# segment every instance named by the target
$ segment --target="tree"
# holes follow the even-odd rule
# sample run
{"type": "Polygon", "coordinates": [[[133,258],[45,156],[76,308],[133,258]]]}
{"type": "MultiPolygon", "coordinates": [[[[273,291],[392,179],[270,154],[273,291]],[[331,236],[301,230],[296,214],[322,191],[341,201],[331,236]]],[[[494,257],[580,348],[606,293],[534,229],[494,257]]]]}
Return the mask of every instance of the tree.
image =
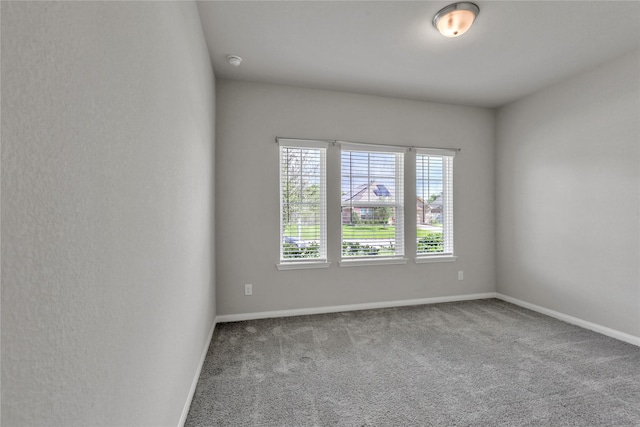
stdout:
{"type": "Polygon", "coordinates": [[[351,224],[361,224],[361,219],[359,214],[353,210],[351,212],[351,224]]]}
{"type": "Polygon", "coordinates": [[[388,224],[389,219],[393,214],[393,208],[388,206],[374,207],[374,222],[386,225],[388,224]]]}
{"type": "Polygon", "coordinates": [[[320,190],[320,188],[318,184],[311,184],[309,185],[303,189],[303,194],[304,200],[311,201],[315,201],[319,200],[320,190]]]}
{"type": "MultiPolygon", "coordinates": [[[[390,217],[394,214],[394,209],[390,206],[378,206],[373,208],[373,223],[387,225],[390,217]]],[[[388,200],[387,196],[380,197],[381,201],[385,202],[384,201],[388,200]]]]}
{"type": "Polygon", "coordinates": [[[281,168],[282,202],[282,216],[283,236],[285,233],[287,225],[295,225],[313,222],[312,218],[316,218],[318,213],[320,189],[317,178],[320,168],[320,157],[316,150],[301,148],[287,148],[282,151],[281,168]]]}

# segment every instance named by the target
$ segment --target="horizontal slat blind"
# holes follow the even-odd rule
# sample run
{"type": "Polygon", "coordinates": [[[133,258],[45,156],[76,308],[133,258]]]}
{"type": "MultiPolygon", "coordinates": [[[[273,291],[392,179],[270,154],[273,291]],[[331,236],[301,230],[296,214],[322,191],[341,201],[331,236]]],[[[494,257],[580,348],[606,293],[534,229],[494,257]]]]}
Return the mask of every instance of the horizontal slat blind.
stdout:
{"type": "Polygon", "coordinates": [[[370,151],[364,146],[342,145],[341,158],[341,198],[343,257],[374,257],[385,256],[390,257],[404,255],[404,185],[403,178],[404,150],[385,151],[378,147],[370,151]]]}
{"type": "Polygon", "coordinates": [[[454,248],[453,243],[453,159],[456,152],[445,150],[429,150],[425,149],[416,151],[416,185],[417,195],[416,202],[417,240],[417,256],[453,255],[454,248]]]}
{"type": "Polygon", "coordinates": [[[293,262],[326,261],[326,144],[322,142],[287,140],[279,140],[280,150],[280,254],[281,262],[293,262]]]}

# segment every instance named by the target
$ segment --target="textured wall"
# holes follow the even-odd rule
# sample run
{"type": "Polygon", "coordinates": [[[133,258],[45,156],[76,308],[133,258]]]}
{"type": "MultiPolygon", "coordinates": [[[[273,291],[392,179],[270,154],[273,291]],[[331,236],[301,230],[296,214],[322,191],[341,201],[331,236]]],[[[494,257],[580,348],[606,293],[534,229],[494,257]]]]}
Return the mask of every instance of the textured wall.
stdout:
{"type": "Polygon", "coordinates": [[[640,53],[636,51],[502,108],[497,117],[497,225],[498,292],[627,333],[640,336],[640,97],[640,53]]]}
{"type": "MultiPolygon", "coordinates": [[[[494,202],[494,114],[492,110],[281,86],[219,80],[217,86],[218,115],[217,120],[216,174],[217,238],[217,290],[219,314],[230,314],[467,294],[495,291],[493,210],[494,202]],[[332,263],[329,269],[276,271],[279,255],[279,194],[278,148],[274,141],[275,136],[330,139],[438,147],[462,147],[462,152],[455,158],[454,199],[456,262],[417,265],[411,260],[405,265],[370,266],[342,268],[337,263],[340,252],[340,215],[339,198],[328,199],[329,259],[332,263]],[[242,290],[245,283],[254,284],[253,296],[245,297],[242,290]],[[465,281],[457,281],[457,270],[465,270],[465,281]]],[[[339,148],[331,148],[328,154],[327,184],[339,188],[339,148]]],[[[415,219],[407,227],[407,237],[415,228],[415,219]]]]}
{"type": "Polygon", "coordinates": [[[175,2],[2,2],[2,129],[2,426],[177,426],[203,348],[215,314],[213,275],[213,182],[214,98],[213,75],[195,4],[175,2]]]}

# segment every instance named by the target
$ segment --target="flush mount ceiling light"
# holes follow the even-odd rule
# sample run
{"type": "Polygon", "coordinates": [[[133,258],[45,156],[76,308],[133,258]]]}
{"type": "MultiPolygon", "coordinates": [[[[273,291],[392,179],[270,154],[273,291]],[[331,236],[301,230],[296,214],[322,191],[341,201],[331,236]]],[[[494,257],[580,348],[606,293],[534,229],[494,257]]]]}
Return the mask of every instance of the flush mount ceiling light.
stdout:
{"type": "Polygon", "coordinates": [[[242,58],[238,56],[234,55],[228,55],[227,58],[227,60],[232,66],[237,67],[241,64],[242,60],[242,58]]]}
{"type": "Polygon", "coordinates": [[[432,22],[434,26],[440,33],[446,37],[457,37],[463,34],[470,28],[479,12],[479,8],[476,4],[468,2],[461,2],[452,4],[440,10],[434,17],[432,22]]]}

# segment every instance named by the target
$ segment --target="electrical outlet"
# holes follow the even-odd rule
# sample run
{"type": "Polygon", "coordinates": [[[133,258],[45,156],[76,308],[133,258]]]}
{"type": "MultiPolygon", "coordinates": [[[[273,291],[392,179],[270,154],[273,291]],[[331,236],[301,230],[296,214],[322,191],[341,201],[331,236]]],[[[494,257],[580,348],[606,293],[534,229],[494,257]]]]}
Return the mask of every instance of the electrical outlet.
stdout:
{"type": "Polygon", "coordinates": [[[245,284],[245,296],[249,296],[252,295],[252,284],[245,284]]]}
{"type": "Polygon", "coordinates": [[[463,271],[458,271],[458,280],[461,281],[464,279],[464,275],[463,271]]]}

